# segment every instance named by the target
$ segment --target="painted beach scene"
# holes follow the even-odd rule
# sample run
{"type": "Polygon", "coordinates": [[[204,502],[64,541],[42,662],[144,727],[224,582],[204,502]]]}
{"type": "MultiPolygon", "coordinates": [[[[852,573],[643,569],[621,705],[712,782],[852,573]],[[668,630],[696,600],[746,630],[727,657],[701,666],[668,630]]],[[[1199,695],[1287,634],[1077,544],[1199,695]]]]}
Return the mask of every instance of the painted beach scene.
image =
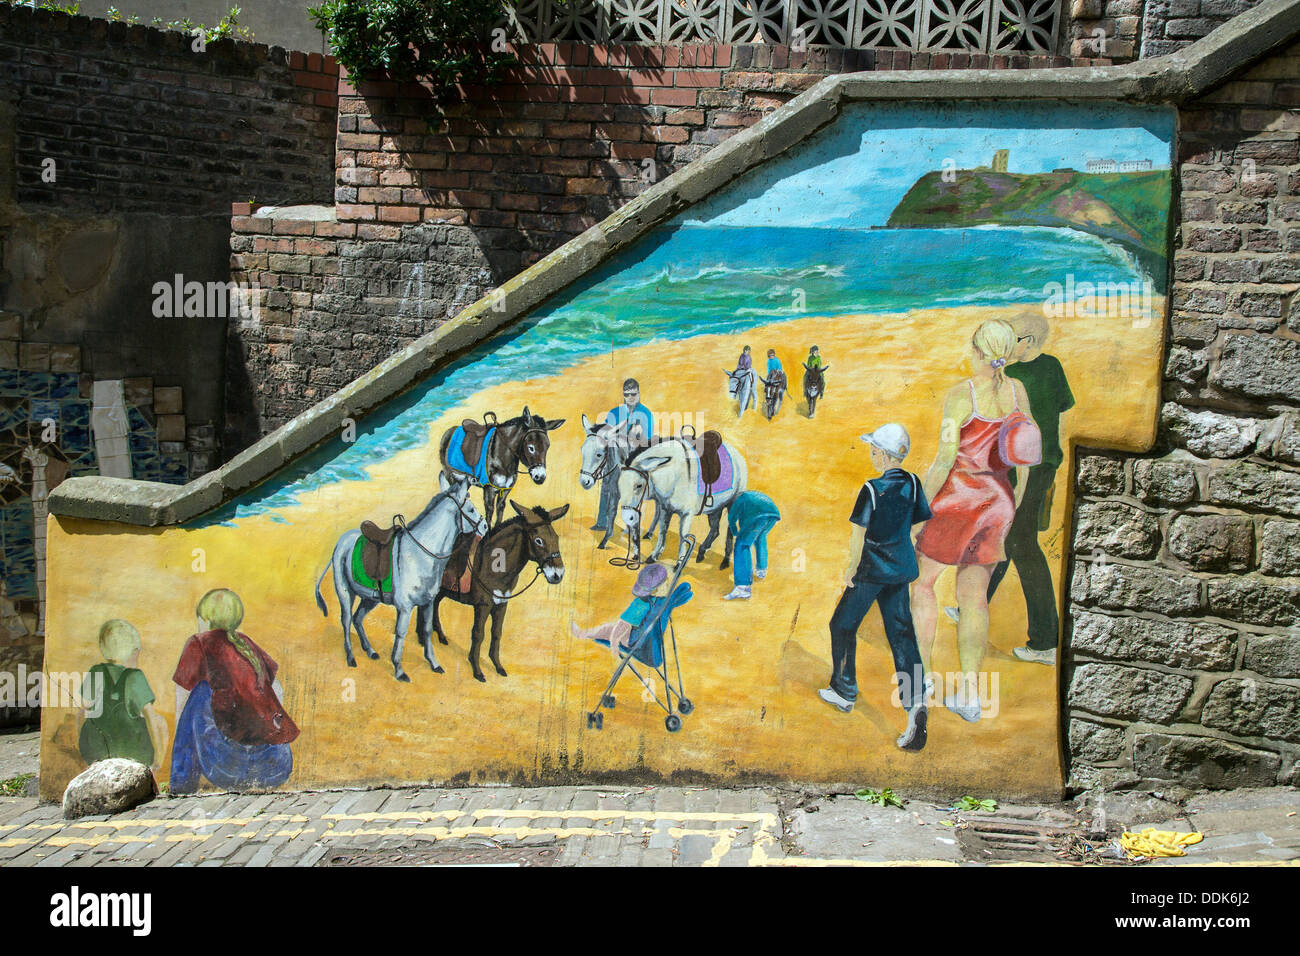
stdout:
{"type": "MultiPolygon", "coordinates": [[[[1020,104],[860,104],[847,107],[833,125],[682,212],[545,303],[249,492],[181,528],[144,529],[59,517],[50,522],[50,671],[130,673],[141,715],[95,731],[96,754],[129,737],[179,789],[305,787],[323,784],[741,780],[876,781],[1040,796],[1061,787],[1058,650],[1068,571],[1071,457],[1075,447],[1142,448],[1155,433],[1165,313],[1174,113],[1162,108],[1020,104]]],[[[85,766],[81,716],[45,721],[41,779],[59,788],[85,766]]]]}

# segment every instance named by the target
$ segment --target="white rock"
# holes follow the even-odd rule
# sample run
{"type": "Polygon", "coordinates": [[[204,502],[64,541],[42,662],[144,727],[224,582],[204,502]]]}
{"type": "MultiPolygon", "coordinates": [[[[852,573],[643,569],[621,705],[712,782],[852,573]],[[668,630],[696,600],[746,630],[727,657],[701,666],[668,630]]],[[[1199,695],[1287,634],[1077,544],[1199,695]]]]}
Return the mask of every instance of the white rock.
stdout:
{"type": "Polygon", "coordinates": [[[63,816],[68,819],[75,819],[79,817],[120,813],[153,798],[157,792],[155,780],[149,768],[135,761],[119,758],[109,758],[95,763],[70,781],[63,795],[63,816]]]}

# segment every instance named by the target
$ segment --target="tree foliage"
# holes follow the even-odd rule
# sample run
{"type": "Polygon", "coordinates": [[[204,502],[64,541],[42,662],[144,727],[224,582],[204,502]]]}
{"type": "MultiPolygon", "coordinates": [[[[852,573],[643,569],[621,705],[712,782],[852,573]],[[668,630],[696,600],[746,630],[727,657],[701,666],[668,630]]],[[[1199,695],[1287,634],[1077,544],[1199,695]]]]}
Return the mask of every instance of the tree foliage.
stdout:
{"type": "Polygon", "coordinates": [[[505,52],[503,31],[493,35],[494,29],[503,21],[505,10],[503,0],[326,0],[308,11],[318,28],[325,32],[335,57],[351,76],[362,78],[385,76],[401,81],[420,78],[430,80],[436,89],[449,90],[463,79],[490,82],[498,78],[501,70],[515,60],[505,52]]]}

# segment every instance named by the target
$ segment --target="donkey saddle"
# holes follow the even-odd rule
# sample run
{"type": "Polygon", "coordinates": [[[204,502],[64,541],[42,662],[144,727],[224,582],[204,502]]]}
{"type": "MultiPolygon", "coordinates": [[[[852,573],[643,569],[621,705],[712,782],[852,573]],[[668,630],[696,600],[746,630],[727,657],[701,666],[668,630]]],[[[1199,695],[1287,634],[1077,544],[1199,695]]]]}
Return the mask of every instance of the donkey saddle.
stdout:
{"type": "Polygon", "coordinates": [[[471,465],[477,465],[483,448],[484,438],[492,431],[492,426],[469,419],[465,419],[462,423],[464,435],[461,447],[461,453],[467,463],[471,465]]]}
{"type": "Polygon", "coordinates": [[[470,590],[473,563],[482,538],[473,532],[468,532],[458,535],[444,570],[441,585],[442,589],[453,594],[466,595],[470,590]]]}
{"type": "Polygon", "coordinates": [[[723,443],[723,439],[720,433],[714,430],[710,430],[703,433],[699,441],[699,457],[702,480],[706,487],[710,488],[721,478],[722,466],[720,458],[720,449],[723,443]]]}
{"type": "Polygon", "coordinates": [[[389,581],[392,573],[392,552],[394,539],[400,528],[395,524],[383,530],[367,519],[362,522],[359,529],[365,541],[362,550],[362,567],[366,575],[379,584],[382,593],[382,582],[389,581]]]}

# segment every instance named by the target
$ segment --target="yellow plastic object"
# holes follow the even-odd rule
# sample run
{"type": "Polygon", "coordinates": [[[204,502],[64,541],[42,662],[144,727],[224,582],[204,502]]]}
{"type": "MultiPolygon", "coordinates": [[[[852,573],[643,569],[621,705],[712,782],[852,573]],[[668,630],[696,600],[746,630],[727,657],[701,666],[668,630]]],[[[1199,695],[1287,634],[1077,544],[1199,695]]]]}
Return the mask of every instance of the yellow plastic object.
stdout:
{"type": "Polygon", "coordinates": [[[1186,855],[1183,847],[1201,842],[1203,834],[1199,832],[1181,833],[1174,831],[1160,831],[1153,828],[1147,828],[1138,833],[1125,831],[1120,837],[1121,847],[1128,853],[1131,859],[1142,857],[1180,857],[1186,855]]]}

